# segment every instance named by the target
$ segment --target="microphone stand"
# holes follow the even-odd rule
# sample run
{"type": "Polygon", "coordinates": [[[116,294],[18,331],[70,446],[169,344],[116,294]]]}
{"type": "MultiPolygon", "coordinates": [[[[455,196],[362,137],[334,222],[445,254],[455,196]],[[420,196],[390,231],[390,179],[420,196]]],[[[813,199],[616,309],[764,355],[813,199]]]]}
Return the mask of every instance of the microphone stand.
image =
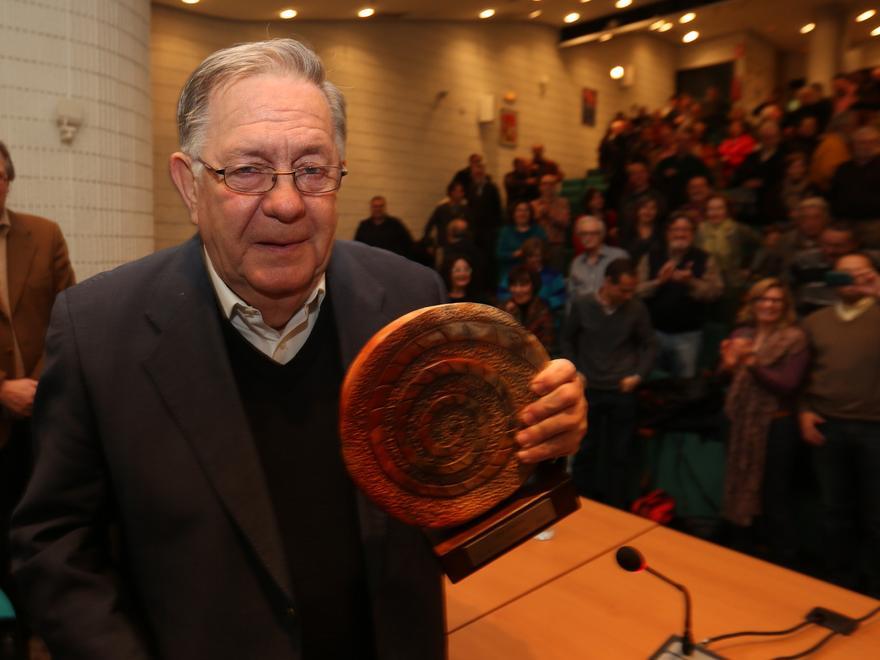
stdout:
{"type": "Polygon", "coordinates": [[[681,644],[681,649],[685,656],[691,656],[694,649],[694,641],[692,632],[691,613],[691,599],[688,591],[683,585],[672,580],[654,570],[649,566],[645,566],[644,570],[669,584],[681,592],[685,601],[685,624],[684,633],[681,644]]]}

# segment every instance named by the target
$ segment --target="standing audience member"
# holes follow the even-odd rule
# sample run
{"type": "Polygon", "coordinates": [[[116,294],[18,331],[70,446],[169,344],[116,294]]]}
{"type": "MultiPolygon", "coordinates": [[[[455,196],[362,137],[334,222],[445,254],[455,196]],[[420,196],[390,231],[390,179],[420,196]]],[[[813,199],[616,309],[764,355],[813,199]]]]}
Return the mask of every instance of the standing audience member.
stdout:
{"type": "Polygon", "coordinates": [[[745,160],[735,173],[732,185],[744,187],[754,193],[754,214],[745,220],[751,224],[764,225],[783,221],[788,217],[782,204],[780,193],[785,170],[785,155],[781,145],[781,133],[778,122],[767,120],[760,124],[757,131],[759,143],[755,149],[745,160]]]}
{"type": "Polygon", "coordinates": [[[711,173],[702,160],[694,155],[694,138],[692,130],[687,128],[682,128],[676,133],[675,140],[676,150],[674,154],[660,161],[655,169],[654,175],[656,184],[668,203],[670,209],[676,209],[687,201],[686,192],[687,183],[694,177],[701,176],[711,179],[711,173]]]}
{"type": "Polygon", "coordinates": [[[661,217],[665,214],[667,206],[661,193],[651,186],[650,177],[647,165],[644,161],[635,160],[629,163],[626,168],[627,174],[627,186],[620,202],[618,218],[618,231],[620,236],[631,236],[636,222],[636,211],[640,203],[649,197],[656,201],[661,217]]]}
{"type": "MultiPolygon", "coordinates": [[[[21,496],[31,472],[32,457],[31,442],[31,416],[37,384],[42,372],[44,341],[55,296],[75,282],[65,240],[58,225],[45,218],[13,211],[6,204],[8,194],[16,173],[10,154],[4,143],[0,141],[0,588],[7,593],[19,609],[19,598],[10,580],[9,530],[11,513],[21,496]]],[[[23,610],[18,617],[24,618],[23,610]]]]}
{"type": "Polygon", "coordinates": [[[566,262],[567,243],[571,218],[571,211],[569,201],[558,194],[559,178],[556,174],[545,174],[540,179],[540,196],[531,202],[536,223],[544,229],[547,237],[547,259],[549,264],[557,270],[564,271],[566,262]]]}
{"type": "Polygon", "coordinates": [[[529,165],[531,174],[538,182],[546,175],[554,175],[559,182],[563,179],[563,175],[556,162],[544,157],[544,145],[540,144],[536,144],[532,146],[532,158],[529,165]]]}
{"type": "Polygon", "coordinates": [[[768,277],[751,286],[737,320],[740,325],[721,345],[721,366],[732,377],[725,404],[725,412],[730,423],[723,493],[722,516],[743,536],[757,518],[763,514],[773,561],[791,566],[797,554],[798,544],[793,486],[799,440],[796,416],[796,394],[803,380],[809,361],[806,337],[797,325],[792,298],[780,280],[768,277]]]}
{"type": "Polygon", "coordinates": [[[810,315],[804,322],[813,355],[810,377],[801,403],[800,422],[802,438],[813,447],[814,467],[819,480],[824,538],[823,553],[832,581],[851,589],[861,588],[874,598],[880,598],[880,437],[880,341],[880,310],[874,297],[864,295],[860,287],[877,280],[876,269],[865,254],[854,253],[838,258],[834,268],[851,276],[854,283],[838,287],[838,303],[810,315]]]}
{"type": "Polygon", "coordinates": [[[455,173],[450,183],[457,183],[461,184],[465,191],[469,190],[472,182],[472,169],[474,165],[483,162],[482,154],[474,153],[468,157],[468,165],[455,173]]]}
{"type": "Polygon", "coordinates": [[[436,206],[425,226],[422,243],[428,247],[429,251],[433,254],[437,248],[443,248],[446,244],[447,226],[450,221],[456,218],[462,218],[469,222],[472,216],[467,204],[466,193],[466,188],[459,182],[454,181],[447,186],[447,199],[436,206]]]}
{"type": "Polygon", "coordinates": [[[504,184],[508,205],[520,200],[531,201],[539,196],[537,181],[539,180],[531,174],[529,163],[526,159],[519,157],[513,158],[513,170],[505,174],[504,180],[504,184]]]}
{"type": "Polygon", "coordinates": [[[855,131],[852,142],[853,148],[853,158],[841,164],[833,176],[829,196],[832,212],[836,219],[851,222],[863,247],[870,248],[880,248],[880,131],[872,126],[865,126],[855,131]]]}
{"type": "Polygon", "coordinates": [[[556,350],[554,322],[552,314],[547,302],[538,295],[541,284],[540,274],[523,264],[513,267],[507,277],[509,285],[510,299],[500,307],[506,311],[528,330],[534,334],[552,356],[556,350]]]}
{"type": "Polygon", "coordinates": [[[754,150],[756,144],[754,139],[746,129],[745,123],[741,120],[732,120],[728,128],[728,137],[721,142],[718,149],[723,180],[725,183],[731,180],[735,172],[754,150]]]}
{"type": "Polygon", "coordinates": [[[721,274],[726,291],[731,293],[738,301],[739,289],[743,286],[747,278],[747,266],[755,249],[760,241],[760,235],[749,227],[738,222],[731,217],[729,204],[723,195],[714,195],[707,201],[706,212],[706,221],[698,227],[695,241],[695,245],[703,250],[713,258],[721,274]]]}
{"type": "Polygon", "coordinates": [[[584,247],[584,251],[572,261],[567,285],[569,302],[577,296],[596,292],[604,281],[606,268],[613,260],[628,256],[623,249],[606,245],[604,241],[605,237],[605,227],[603,221],[591,216],[583,216],[577,220],[576,232],[584,247]]]}
{"type": "Polygon", "coordinates": [[[561,339],[562,353],[574,362],[587,379],[587,392],[590,402],[589,429],[574,460],[573,471],[575,484],[582,495],[625,509],[633,496],[633,488],[639,462],[635,444],[636,400],[635,390],[651,371],[656,351],[656,341],[644,303],[634,297],[638,280],[632,260],[620,257],[608,265],[602,285],[597,291],[575,297],[565,321],[561,339]]]}
{"type": "Polygon", "coordinates": [[[485,258],[490,264],[494,261],[494,256],[497,237],[502,221],[502,209],[500,193],[497,187],[488,175],[484,163],[481,161],[471,164],[471,184],[467,194],[467,203],[469,211],[469,221],[475,244],[482,251],[485,258]]]}
{"type": "MultiPolygon", "coordinates": [[[[608,240],[614,244],[618,241],[617,218],[617,212],[613,209],[606,208],[606,195],[600,189],[590,187],[584,194],[582,202],[582,214],[595,217],[603,221],[606,227],[608,240]]],[[[584,247],[576,233],[577,217],[572,228],[572,235],[573,257],[579,256],[583,251],[584,247]]]]}
{"type": "Polygon", "coordinates": [[[801,200],[794,209],[792,216],[795,225],[785,232],[780,240],[779,249],[783,257],[784,263],[787,269],[795,255],[802,251],[819,247],[820,236],[830,221],[830,217],[828,204],[823,197],[812,196],[801,200]]]}
{"type": "Polygon", "coordinates": [[[357,229],[354,240],[376,247],[382,248],[408,258],[413,258],[413,241],[409,231],[400,219],[387,215],[387,205],[385,197],[377,195],[370,200],[370,217],[360,222],[357,229]]]}
{"type": "Polygon", "coordinates": [[[695,225],[698,226],[705,220],[706,212],[706,205],[713,192],[712,188],[707,177],[703,175],[699,175],[691,178],[687,183],[686,190],[687,199],[684,204],[675,211],[676,215],[684,214],[691,218],[695,225]]]}
{"type": "Polygon", "coordinates": [[[847,223],[831,223],[821,233],[819,239],[819,247],[806,249],[795,253],[790,264],[788,274],[790,285],[794,293],[796,310],[800,316],[805,316],[821,308],[833,305],[839,300],[837,290],[826,281],[826,275],[832,270],[837,259],[856,250],[858,246],[853,229],[847,223]]]}
{"type": "Polygon", "coordinates": [[[646,197],[638,206],[636,212],[636,223],[632,235],[621,238],[621,247],[627,251],[634,262],[638,263],[645,254],[659,245],[662,240],[662,225],[656,200],[646,197]]]}
{"type": "Polygon", "coordinates": [[[645,255],[639,265],[639,294],[647,305],[658,340],[659,351],[657,364],[673,377],[690,378],[695,377],[702,338],[702,330],[707,314],[707,303],[716,300],[721,294],[724,287],[714,259],[704,251],[694,246],[694,225],[685,215],[672,218],[667,228],[665,245],[645,255]]]}
{"type": "Polygon", "coordinates": [[[781,185],[780,198],[786,212],[786,218],[779,218],[778,222],[794,219],[797,208],[802,201],[808,198],[815,197],[818,193],[818,189],[808,178],[808,156],[800,151],[790,152],[786,157],[786,165],[785,174],[781,185]]]}
{"type": "Polygon", "coordinates": [[[497,244],[496,255],[500,281],[508,271],[522,259],[522,245],[529,238],[538,238],[546,241],[546,235],[542,227],[535,225],[532,206],[528,201],[522,200],[513,203],[510,209],[510,222],[501,228],[497,244]]]}

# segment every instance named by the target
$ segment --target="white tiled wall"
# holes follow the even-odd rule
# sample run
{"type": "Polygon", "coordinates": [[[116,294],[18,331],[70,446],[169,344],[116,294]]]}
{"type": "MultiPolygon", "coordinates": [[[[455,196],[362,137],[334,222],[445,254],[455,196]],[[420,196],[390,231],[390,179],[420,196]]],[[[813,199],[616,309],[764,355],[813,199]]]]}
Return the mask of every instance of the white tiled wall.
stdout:
{"type": "Polygon", "coordinates": [[[558,161],[568,176],[577,177],[596,164],[596,147],[613,110],[635,103],[660,106],[674,89],[675,48],[647,36],[621,38],[606,44],[559,50],[555,29],[522,23],[380,22],[241,23],[203,18],[154,4],[152,32],[156,239],[158,248],[179,242],[194,232],[167,175],[167,156],[177,147],[173,110],[184,79],[203,57],[219,47],[270,36],[293,36],[311,43],[325,60],[331,79],[342,87],[349,101],[348,165],[351,172],[340,194],[339,237],[352,237],[358,220],[367,215],[369,197],[382,193],[388,197],[389,212],[402,218],[418,234],[454,172],[464,166],[468,153],[484,153],[491,175],[499,181],[516,155],[528,156],[531,143],[543,142],[548,156],[558,161]],[[478,102],[484,94],[493,94],[497,112],[505,92],[516,92],[520,142],[516,148],[498,146],[498,121],[485,125],[477,123],[478,102]],[[626,52],[637,63],[637,87],[626,91],[608,77],[608,69],[626,52]],[[581,126],[581,87],[599,90],[597,127],[581,126]]]}
{"type": "Polygon", "coordinates": [[[67,238],[78,280],[150,252],[154,246],[151,128],[149,74],[150,0],[0,0],[0,137],[10,149],[17,173],[7,205],[12,209],[43,215],[59,222],[67,238]],[[62,145],[55,119],[58,101],[69,96],[84,108],[85,121],[72,145],[62,145]]]}

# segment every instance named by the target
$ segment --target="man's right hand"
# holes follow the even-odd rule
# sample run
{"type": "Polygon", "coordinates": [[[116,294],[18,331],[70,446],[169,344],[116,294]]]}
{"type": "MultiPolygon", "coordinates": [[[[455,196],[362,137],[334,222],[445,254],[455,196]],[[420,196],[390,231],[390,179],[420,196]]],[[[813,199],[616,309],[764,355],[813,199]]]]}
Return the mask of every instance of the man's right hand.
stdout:
{"type": "Polygon", "coordinates": [[[826,441],[826,437],[815,427],[826,421],[822,416],[810,411],[802,411],[799,415],[800,426],[803,439],[808,443],[814,446],[822,446],[826,441]]]}
{"type": "Polygon", "coordinates": [[[37,381],[30,378],[23,378],[19,379],[10,379],[4,380],[0,387],[0,403],[17,417],[30,417],[32,410],[33,402],[37,386],[37,381]]]}

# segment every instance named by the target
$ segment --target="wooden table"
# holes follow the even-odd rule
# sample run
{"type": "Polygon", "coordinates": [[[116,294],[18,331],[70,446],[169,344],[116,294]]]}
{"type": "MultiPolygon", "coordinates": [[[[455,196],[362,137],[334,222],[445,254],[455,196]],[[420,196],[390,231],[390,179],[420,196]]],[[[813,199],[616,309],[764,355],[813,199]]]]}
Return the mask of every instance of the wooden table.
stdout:
{"type": "Polygon", "coordinates": [[[447,615],[447,631],[452,632],[513,600],[623,544],[635,539],[657,525],[653,521],[625,514],[613,508],[581,498],[581,508],[554,526],[555,537],[547,541],[531,540],[456,584],[446,583],[447,615]]]}
{"type": "MultiPolygon", "coordinates": [[[[676,590],[647,573],[627,573],[618,567],[613,556],[617,546],[629,543],[623,537],[615,547],[460,628],[448,635],[451,660],[551,660],[648,658],[671,634],[680,633],[683,621],[683,599],[676,590]]],[[[744,629],[771,630],[792,627],[814,606],[821,606],[858,618],[878,605],[877,601],[662,527],[652,527],[632,541],[654,568],[689,587],[694,601],[693,625],[696,639],[744,629]]],[[[720,643],[709,648],[728,659],[765,659],[804,651],[828,631],[812,626],[785,639],[774,641],[758,638],[720,643]]],[[[880,613],[850,637],[837,637],[811,658],[856,660],[880,658],[880,613]]],[[[590,523],[589,515],[580,517],[584,524],[590,523]]],[[[614,512],[618,516],[631,517],[623,512],[614,512]]]]}

